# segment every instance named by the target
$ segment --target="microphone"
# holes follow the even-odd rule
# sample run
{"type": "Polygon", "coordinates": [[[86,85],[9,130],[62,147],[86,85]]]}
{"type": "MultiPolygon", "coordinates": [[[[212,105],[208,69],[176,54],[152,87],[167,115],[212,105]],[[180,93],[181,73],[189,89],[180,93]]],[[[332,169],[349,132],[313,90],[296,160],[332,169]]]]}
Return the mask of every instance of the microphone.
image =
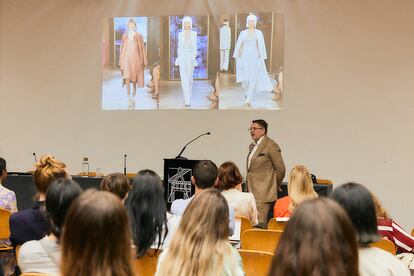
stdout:
{"type": "Polygon", "coordinates": [[[126,166],[127,154],[124,154],[124,174],[125,176],[127,174],[126,169],[127,171],[126,166]]]}
{"type": "Polygon", "coordinates": [[[175,158],[176,159],[182,159],[186,160],[187,158],[181,156],[181,155],[189,144],[203,136],[212,134],[209,132],[206,133],[204,133],[198,136],[190,141],[184,146],[180,152],[175,158]]]}
{"type": "Polygon", "coordinates": [[[34,152],[32,153],[35,161],[36,164],[37,162],[37,160],[36,153],[34,152]]]}

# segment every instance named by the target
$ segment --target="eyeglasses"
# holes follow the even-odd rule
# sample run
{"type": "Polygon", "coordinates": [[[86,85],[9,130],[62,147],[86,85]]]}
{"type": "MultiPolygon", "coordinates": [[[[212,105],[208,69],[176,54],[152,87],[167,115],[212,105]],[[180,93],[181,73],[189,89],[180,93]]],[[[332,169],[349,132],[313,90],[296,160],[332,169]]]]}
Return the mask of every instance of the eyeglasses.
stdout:
{"type": "Polygon", "coordinates": [[[260,127],[252,127],[247,130],[250,132],[255,131],[259,129],[264,129],[260,127]]]}

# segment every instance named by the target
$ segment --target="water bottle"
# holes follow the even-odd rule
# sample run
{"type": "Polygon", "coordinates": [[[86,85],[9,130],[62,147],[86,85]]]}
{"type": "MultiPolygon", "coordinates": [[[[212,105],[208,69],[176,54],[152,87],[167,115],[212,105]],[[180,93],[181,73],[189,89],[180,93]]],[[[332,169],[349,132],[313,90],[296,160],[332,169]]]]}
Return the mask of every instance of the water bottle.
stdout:
{"type": "Polygon", "coordinates": [[[85,177],[88,177],[89,175],[89,167],[88,158],[86,157],[84,157],[82,162],[82,171],[81,175],[85,177]]]}

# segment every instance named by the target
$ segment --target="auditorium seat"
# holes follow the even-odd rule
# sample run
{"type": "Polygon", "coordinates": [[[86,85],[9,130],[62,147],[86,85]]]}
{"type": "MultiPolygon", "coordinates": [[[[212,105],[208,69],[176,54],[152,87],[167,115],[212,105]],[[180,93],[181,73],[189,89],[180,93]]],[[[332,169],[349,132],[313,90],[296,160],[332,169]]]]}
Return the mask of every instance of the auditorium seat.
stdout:
{"type": "Polygon", "coordinates": [[[133,261],[133,265],[135,273],[135,275],[149,276],[153,276],[155,274],[157,266],[158,257],[161,252],[159,249],[156,254],[154,249],[150,249],[145,256],[143,256],[139,258],[135,258],[133,261]]]}
{"type": "Polygon", "coordinates": [[[241,226],[240,229],[240,237],[241,237],[243,233],[247,230],[252,229],[252,225],[250,221],[247,217],[241,216],[236,216],[235,219],[236,222],[240,221],[241,226]]]}
{"type": "Polygon", "coordinates": [[[274,253],[280,239],[283,233],[282,231],[270,230],[255,229],[246,230],[242,235],[241,242],[241,249],[248,250],[253,250],[266,252],[270,253],[274,253]]]}
{"type": "MultiPolygon", "coordinates": [[[[0,208],[0,239],[2,240],[6,240],[10,238],[10,235],[9,220],[12,213],[10,211],[3,209],[0,208]]],[[[13,250],[13,247],[5,245],[4,245],[0,247],[0,251],[4,251],[13,250]]]]}
{"type": "Polygon", "coordinates": [[[267,276],[272,262],[273,254],[271,253],[259,251],[249,250],[238,250],[239,253],[242,259],[243,269],[246,276],[267,276]]]}
{"type": "Polygon", "coordinates": [[[414,238],[414,227],[411,231],[411,236],[413,236],[414,238]]]}
{"type": "Polygon", "coordinates": [[[373,246],[384,250],[394,255],[396,255],[397,250],[395,244],[389,240],[384,238],[383,238],[378,241],[379,242],[371,243],[371,246],[373,246]]]}
{"type": "Polygon", "coordinates": [[[35,273],[24,273],[20,274],[20,276],[49,276],[49,274],[35,273]]]}
{"type": "Polygon", "coordinates": [[[15,248],[15,253],[17,264],[19,263],[19,253],[21,246],[22,245],[17,245],[15,248]]]}
{"type": "MultiPolygon", "coordinates": [[[[284,231],[284,229],[287,223],[288,219],[287,217],[286,220],[280,220],[280,218],[272,218],[268,223],[268,230],[275,230],[284,231]]],[[[285,219],[284,217],[283,219],[285,219]]]]}
{"type": "Polygon", "coordinates": [[[333,185],[333,182],[331,180],[327,179],[325,179],[317,178],[316,181],[317,185],[318,184],[333,185]]]}

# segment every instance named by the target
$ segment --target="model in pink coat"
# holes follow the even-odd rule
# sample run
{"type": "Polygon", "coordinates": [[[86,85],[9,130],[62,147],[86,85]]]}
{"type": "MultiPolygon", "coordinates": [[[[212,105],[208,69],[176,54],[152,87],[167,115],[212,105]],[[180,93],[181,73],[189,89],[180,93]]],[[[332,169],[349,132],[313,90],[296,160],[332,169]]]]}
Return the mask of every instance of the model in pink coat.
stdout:
{"type": "Polygon", "coordinates": [[[136,31],[137,29],[135,20],[132,17],[128,22],[128,31],[124,33],[121,42],[119,64],[122,72],[123,84],[126,85],[128,95],[130,100],[131,95],[130,90],[130,83],[132,83],[133,89],[133,98],[136,94],[136,86],[140,87],[144,87],[144,69],[147,64],[147,59],[145,49],[144,41],[142,35],[136,31]]]}

